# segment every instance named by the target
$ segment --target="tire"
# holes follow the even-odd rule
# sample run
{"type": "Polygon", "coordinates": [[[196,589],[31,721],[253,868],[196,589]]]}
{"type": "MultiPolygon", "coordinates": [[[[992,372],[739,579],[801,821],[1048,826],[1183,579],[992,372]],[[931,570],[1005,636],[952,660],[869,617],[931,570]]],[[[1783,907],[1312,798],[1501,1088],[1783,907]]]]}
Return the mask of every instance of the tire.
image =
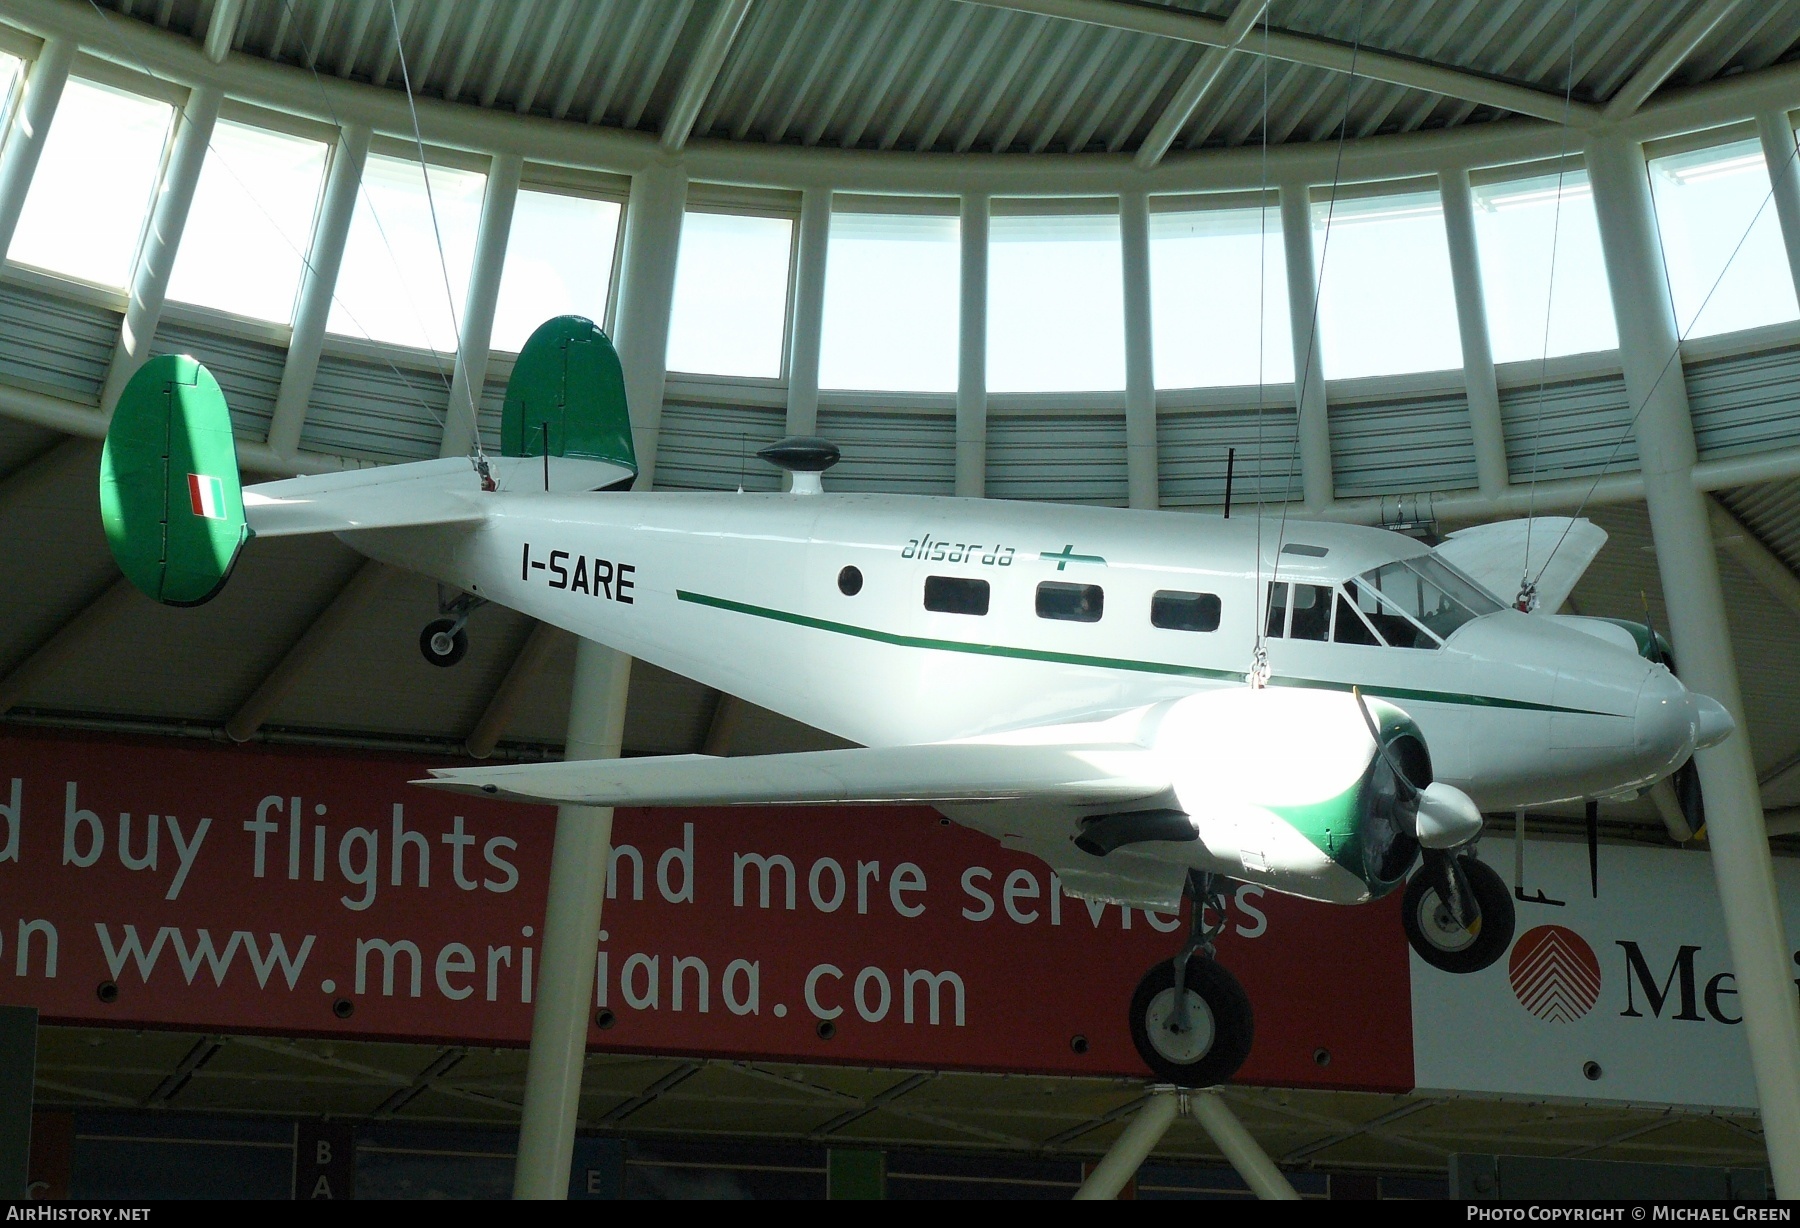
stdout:
{"type": "Polygon", "coordinates": [[[420,651],[427,662],[435,666],[446,668],[456,665],[465,656],[468,646],[468,638],[465,630],[458,628],[452,619],[438,619],[427,625],[422,631],[419,638],[420,651]],[[450,637],[450,646],[448,652],[441,652],[434,642],[441,634],[450,637]]]}
{"type": "Polygon", "coordinates": [[[1158,1078],[1181,1087],[1200,1088],[1222,1084],[1237,1072],[1249,1055],[1253,1041],[1254,1023],[1251,1003],[1235,976],[1216,962],[1196,952],[1188,961],[1185,980],[1195,1029],[1186,1036],[1170,1033],[1164,1025],[1174,1007],[1174,960],[1157,964],[1141,979],[1130,1004],[1131,1037],[1142,1059],[1158,1078]]]}
{"type": "Polygon", "coordinates": [[[1424,961],[1441,970],[1458,975],[1478,972],[1494,964],[1510,947],[1515,929],[1515,913],[1511,892],[1496,871],[1470,857],[1458,857],[1453,861],[1474,897],[1479,915],[1472,931],[1457,924],[1443,903],[1433,875],[1423,866],[1411,879],[1404,894],[1402,920],[1410,946],[1424,961]]]}

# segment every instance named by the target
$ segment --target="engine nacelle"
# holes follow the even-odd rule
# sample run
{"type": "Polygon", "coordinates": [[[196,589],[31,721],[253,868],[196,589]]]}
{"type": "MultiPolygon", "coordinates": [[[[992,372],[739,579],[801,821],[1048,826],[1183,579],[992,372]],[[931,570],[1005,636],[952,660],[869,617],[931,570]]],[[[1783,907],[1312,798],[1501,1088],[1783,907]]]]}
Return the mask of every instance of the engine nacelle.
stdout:
{"type": "Polygon", "coordinates": [[[1173,702],[1153,717],[1146,741],[1163,757],[1181,810],[1193,817],[1200,839],[1214,859],[1240,862],[1247,876],[1308,897],[1352,902],[1384,895],[1405,879],[1423,842],[1432,847],[1452,847],[1476,836],[1481,818],[1467,797],[1449,786],[1433,785],[1429,751],[1416,722],[1392,703],[1342,692],[1275,686],[1204,693],[1173,702]]]}

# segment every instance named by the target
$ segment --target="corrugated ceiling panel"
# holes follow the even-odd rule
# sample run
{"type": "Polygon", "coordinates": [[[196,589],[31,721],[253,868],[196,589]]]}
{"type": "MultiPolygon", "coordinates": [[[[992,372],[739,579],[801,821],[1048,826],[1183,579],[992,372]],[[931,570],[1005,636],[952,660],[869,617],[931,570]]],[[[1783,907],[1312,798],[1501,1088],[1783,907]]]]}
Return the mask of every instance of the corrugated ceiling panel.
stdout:
{"type": "Polygon", "coordinates": [[[817,433],[839,445],[843,459],[826,474],[825,482],[829,490],[931,495],[955,494],[955,416],[941,413],[893,413],[862,410],[820,410],[817,433]]]}
{"type": "Polygon", "coordinates": [[[1721,501],[1765,544],[1784,560],[1791,569],[1800,574],[1800,480],[1765,483],[1716,492],[1721,501]]]}
{"type": "Polygon", "coordinates": [[[757,450],[781,439],[785,424],[784,412],[772,409],[670,402],[663,407],[658,439],[654,487],[659,490],[725,490],[774,491],[782,489],[781,471],[754,456],[757,450]]]}
{"type": "Polygon", "coordinates": [[[988,417],[986,493],[989,497],[1120,506],[1128,504],[1124,414],[1008,414],[988,417]]]}
{"type": "Polygon", "coordinates": [[[1329,412],[1335,491],[1340,496],[1417,492],[1474,488],[1477,484],[1472,427],[1464,394],[1393,401],[1330,405],[1329,412]]]}
{"type": "Polygon", "coordinates": [[[236,435],[259,442],[266,439],[280,385],[287,352],[280,346],[210,330],[164,322],[158,329],[152,347],[153,353],[186,354],[202,362],[218,381],[226,398],[236,435]]]}
{"type": "Polygon", "coordinates": [[[1701,456],[1727,456],[1793,445],[1800,440],[1800,346],[1690,363],[1684,370],[1697,447],[1701,456]]]}
{"type": "Polygon", "coordinates": [[[448,398],[448,380],[438,372],[407,369],[390,364],[329,355],[321,359],[300,444],[305,450],[407,460],[431,459],[438,456],[448,398]]]}
{"type": "Polygon", "coordinates": [[[1290,407],[1210,409],[1179,412],[1163,409],[1158,416],[1159,497],[1163,508],[1223,506],[1228,457],[1236,449],[1233,483],[1233,507],[1251,504],[1259,499],[1275,502],[1301,498],[1303,491],[1299,468],[1295,411],[1290,407]]]}
{"type": "Polygon", "coordinates": [[[0,282],[0,379],[90,405],[98,405],[100,389],[121,331],[122,313],[9,282],[0,282]]]}
{"type": "Polygon", "coordinates": [[[1540,391],[1535,385],[1500,389],[1500,401],[1511,476],[1515,482],[1593,473],[1637,468],[1637,446],[1629,431],[1631,412],[1622,376],[1610,375],[1548,385],[1540,391]]]}

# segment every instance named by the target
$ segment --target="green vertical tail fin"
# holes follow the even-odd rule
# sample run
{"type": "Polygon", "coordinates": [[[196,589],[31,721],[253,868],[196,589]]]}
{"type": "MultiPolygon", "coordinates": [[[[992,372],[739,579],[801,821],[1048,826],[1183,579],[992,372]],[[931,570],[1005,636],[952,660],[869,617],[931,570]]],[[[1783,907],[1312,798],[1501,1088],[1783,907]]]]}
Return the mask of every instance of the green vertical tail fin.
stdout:
{"type": "Polygon", "coordinates": [[[116,562],[129,580],[148,596],[167,605],[188,606],[206,603],[222,588],[248,534],[229,412],[217,381],[203,365],[190,357],[167,355],[153,358],[137,370],[122,392],[107,433],[100,469],[100,500],[103,525],[116,562]]]}
{"type": "Polygon", "coordinates": [[[584,317],[569,315],[548,319],[533,332],[515,361],[505,396],[502,421],[502,455],[512,457],[548,455],[607,461],[637,470],[621,365],[611,341],[597,325],[584,317]]]}

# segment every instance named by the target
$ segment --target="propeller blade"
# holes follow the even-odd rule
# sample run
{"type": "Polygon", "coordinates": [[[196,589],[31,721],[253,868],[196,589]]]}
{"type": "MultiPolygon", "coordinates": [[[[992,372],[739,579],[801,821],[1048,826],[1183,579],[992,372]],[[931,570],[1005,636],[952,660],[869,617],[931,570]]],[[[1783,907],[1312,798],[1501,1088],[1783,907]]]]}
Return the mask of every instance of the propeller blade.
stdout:
{"type": "Polygon", "coordinates": [[[1585,809],[1586,830],[1592,895],[1597,899],[1598,891],[1598,841],[1599,827],[1598,820],[1599,806],[1597,801],[1587,801],[1585,809]]]}
{"type": "Polygon", "coordinates": [[[1691,832],[1700,833],[1706,822],[1704,800],[1697,765],[1691,757],[1669,778],[1681,810],[1691,832]]]}

